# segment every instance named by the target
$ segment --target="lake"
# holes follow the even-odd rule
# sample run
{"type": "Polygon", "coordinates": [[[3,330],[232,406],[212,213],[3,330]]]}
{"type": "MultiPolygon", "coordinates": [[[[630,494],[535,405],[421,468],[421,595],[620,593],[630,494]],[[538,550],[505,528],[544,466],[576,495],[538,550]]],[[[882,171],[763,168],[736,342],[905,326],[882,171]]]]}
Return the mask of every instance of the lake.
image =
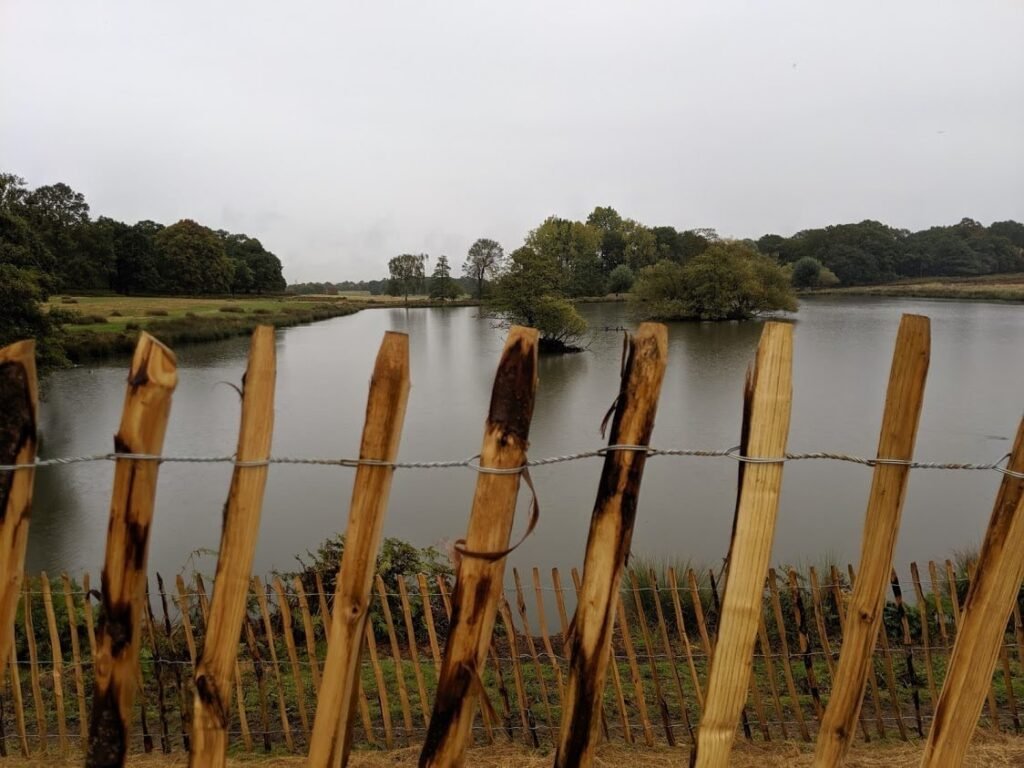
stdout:
{"type": "MultiPolygon", "coordinates": [[[[805,298],[795,319],[794,401],[789,450],[827,450],[874,456],[892,351],[901,312],[921,313],[932,317],[932,359],[917,447],[920,460],[989,462],[1008,452],[1022,409],[1024,309],[1019,305],[859,297],[805,298]]],[[[386,329],[410,333],[412,388],[400,452],[404,460],[462,459],[477,454],[503,334],[473,308],[380,309],[277,332],[278,378],[274,456],[356,456],[373,359],[386,329]]],[[[669,362],[652,443],[662,448],[727,448],[738,443],[744,373],[758,343],[761,322],[669,325],[669,362]]],[[[735,500],[736,464],[728,459],[654,457],[646,467],[633,545],[633,553],[717,566],[727,551],[735,500]]],[[[600,447],[599,424],[617,392],[623,334],[602,328],[635,327],[624,304],[581,305],[594,333],[588,352],[542,359],[530,450],[533,457],[573,453],[600,447]]],[[[786,465],[773,563],[807,564],[828,556],[856,563],[871,469],[849,463],[801,462],[786,465]]],[[[39,470],[27,563],[29,570],[98,575],[102,565],[113,465],[106,461],[39,470]]],[[[295,557],[346,526],[354,470],[348,468],[275,465],[270,470],[255,566],[257,573],[293,568],[295,557]]],[[[224,455],[234,452],[240,400],[232,387],[244,372],[248,340],[238,339],[177,349],[180,371],[165,446],[167,455],[224,455]]],[[[980,542],[1001,476],[993,472],[952,472],[912,471],[896,557],[901,574],[911,559],[943,558],[980,542]]],[[[212,573],[210,550],[217,548],[230,465],[165,464],[161,467],[149,567],[169,575],[193,563],[212,573]]],[[[124,397],[127,359],[52,373],[45,382],[41,412],[44,457],[111,451],[124,397]]],[[[539,527],[509,561],[520,567],[580,566],[602,460],[595,458],[532,470],[542,509],[539,527]]],[[[421,545],[441,544],[464,535],[476,477],[470,469],[396,471],[384,533],[421,545]]],[[[525,522],[525,498],[521,500],[514,538],[525,522]]]]}

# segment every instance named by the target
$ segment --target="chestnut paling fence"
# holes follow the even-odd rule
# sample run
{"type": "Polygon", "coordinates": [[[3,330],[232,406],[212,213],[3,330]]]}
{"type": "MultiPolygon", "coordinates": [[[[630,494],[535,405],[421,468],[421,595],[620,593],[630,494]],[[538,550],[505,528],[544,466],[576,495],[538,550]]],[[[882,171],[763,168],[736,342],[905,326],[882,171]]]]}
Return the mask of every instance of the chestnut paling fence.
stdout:
{"type": "MultiPolygon", "coordinates": [[[[374,368],[359,459],[307,461],[354,467],[356,474],[342,560],[337,572],[305,572],[297,579],[253,578],[250,570],[268,466],[302,460],[271,459],[275,368],[272,328],[256,329],[245,378],[238,450],[234,462],[219,557],[211,585],[198,575],[149,581],[145,562],[157,475],[163,438],[177,376],[173,353],[143,333],[132,362],[114,455],[38,461],[35,456],[36,386],[31,342],[0,349],[0,651],[6,673],[0,693],[0,750],[7,754],[83,749],[88,765],[120,765],[131,750],[188,750],[193,765],[223,764],[228,749],[299,752],[313,765],[344,764],[352,748],[422,745],[420,765],[460,765],[468,745],[510,739],[554,747],[555,766],[589,765],[601,740],[687,745],[693,765],[725,766],[735,739],[815,741],[816,765],[840,765],[852,740],[923,738],[922,766],[959,765],[976,727],[1019,731],[1024,639],[1019,594],[1024,565],[1024,425],[1007,460],[987,465],[916,464],[912,455],[930,356],[928,319],[905,315],[898,331],[877,456],[864,462],[873,474],[859,564],[798,570],[768,567],[785,461],[856,457],[786,453],[791,393],[792,325],[767,323],[746,383],[740,447],[726,451],[657,451],[649,447],[667,351],[664,327],[645,323],[625,346],[619,396],[609,414],[609,445],[602,451],[530,462],[526,455],[536,379],[537,332],[513,327],[499,363],[479,456],[467,462],[396,462],[409,384],[407,337],[387,333],[374,368]],[[626,565],[644,464],[658,454],[727,455],[738,461],[739,479],[733,536],[727,565],[717,571],[630,568],[626,565]],[[116,461],[106,559],[101,580],[22,576],[34,472],[72,459],[116,461]],[[374,572],[391,477],[396,468],[463,466],[478,469],[478,484],[454,576],[418,574],[383,579],[374,572]],[[923,467],[998,470],[1002,475],[981,552],[973,562],[910,564],[909,578],[899,579],[891,561],[908,475],[923,467]],[[518,491],[530,482],[528,466],[599,455],[603,462],[582,570],[504,573],[518,491]]],[[[538,522],[535,497],[527,530],[538,522]]]]}

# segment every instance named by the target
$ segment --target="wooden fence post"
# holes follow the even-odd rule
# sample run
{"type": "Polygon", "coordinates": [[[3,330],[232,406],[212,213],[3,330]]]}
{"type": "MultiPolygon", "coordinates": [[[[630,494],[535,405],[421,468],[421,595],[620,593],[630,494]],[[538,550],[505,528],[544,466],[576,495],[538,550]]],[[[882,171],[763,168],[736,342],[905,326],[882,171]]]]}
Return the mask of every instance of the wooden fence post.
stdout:
{"type": "MultiPolygon", "coordinates": [[[[910,468],[900,463],[880,463],[875,466],[865,519],[859,573],[849,604],[841,649],[831,693],[818,735],[815,762],[823,768],[840,765],[854,735],[882,619],[885,596],[910,468]]],[[[877,454],[878,458],[904,462],[912,460],[930,356],[930,324],[927,317],[904,314],[899,327],[889,381],[877,454]]]]}
{"type": "MultiPolygon", "coordinates": [[[[94,698],[86,763],[91,768],[123,765],[127,748],[132,706],[135,696],[140,630],[140,614],[144,592],[149,532],[152,519],[159,465],[156,460],[120,458],[116,464],[102,584],[102,613],[96,643],[94,698]]],[[[116,453],[158,455],[162,448],[173,392],[178,381],[174,353],[144,331],[139,339],[131,365],[121,424],[115,439],[116,453]]]]}
{"type": "MultiPolygon", "coordinates": [[[[14,640],[15,613],[21,590],[35,470],[31,467],[17,470],[0,470],[0,670],[9,658],[14,640]]],[[[0,465],[31,465],[36,460],[38,404],[37,381],[35,363],[35,346],[33,341],[21,341],[0,349],[0,465]]]]}
{"type": "MultiPolygon", "coordinates": [[[[588,536],[579,601],[575,615],[564,708],[554,764],[560,768],[591,765],[600,731],[601,707],[616,607],[625,561],[629,553],[643,471],[647,456],[643,450],[619,450],[606,453],[588,536]]],[[[629,342],[609,438],[609,445],[649,446],[668,353],[667,329],[661,324],[643,323],[629,342]]],[[[624,625],[621,630],[626,634],[630,629],[624,625]]]]}
{"type": "MultiPolygon", "coordinates": [[[[1004,637],[1007,623],[1024,577],[1024,479],[1004,474],[980,553],[977,570],[969,588],[957,637],[937,704],[921,764],[923,768],[955,768],[961,765],[981,712],[1004,637]]],[[[1024,474],[1024,420],[1021,421],[1008,465],[1010,471],[1024,474]]]]}
{"type": "Polygon", "coordinates": [[[53,603],[51,586],[46,572],[41,572],[40,579],[50,642],[51,670],[59,743],[59,748],[62,755],[66,754],[68,748],[66,714],[64,698],[64,672],[63,653],[53,603]]]}
{"type": "MultiPolygon", "coordinates": [[[[727,765],[740,716],[747,698],[755,643],[762,614],[765,583],[773,540],[784,466],[778,461],[739,464],[739,490],[729,554],[729,568],[724,594],[717,641],[709,672],[705,705],[694,747],[694,764],[700,768],[727,765]]],[[[789,427],[792,396],[792,325],[772,322],[765,325],[755,360],[748,373],[745,391],[741,449],[743,455],[771,459],[781,458],[785,453],[789,427]]]]}
{"type": "Polygon", "coordinates": [[[274,328],[266,325],[256,327],[252,335],[247,366],[242,385],[241,420],[236,454],[238,463],[253,462],[250,466],[235,465],[223,518],[222,532],[213,590],[202,655],[195,670],[192,724],[192,745],[189,760],[191,766],[221,766],[225,764],[230,717],[233,674],[236,668],[237,652],[247,600],[250,574],[257,539],[268,466],[260,463],[269,458],[273,427],[276,368],[274,328]]]}
{"type": "Polygon", "coordinates": [[[344,551],[338,574],[331,616],[323,618],[331,623],[328,646],[307,763],[316,768],[328,768],[345,763],[351,744],[352,714],[356,705],[362,640],[369,612],[371,592],[387,503],[394,470],[387,463],[394,461],[397,455],[410,386],[408,335],[387,331],[378,353],[371,382],[359,455],[361,460],[386,463],[379,465],[360,464],[356,470],[344,551]]]}
{"type": "Polygon", "coordinates": [[[534,329],[514,326],[510,329],[497,371],[484,432],[479,466],[489,469],[510,471],[504,474],[482,471],[478,477],[464,548],[475,555],[461,557],[454,591],[451,623],[429,727],[419,762],[421,766],[461,766],[475,712],[480,676],[491,640],[503,584],[505,557],[480,557],[481,553],[502,553],[508,548],[521,476],[518,470],[525,462],[537,380],[538,333],[534,329]]]}

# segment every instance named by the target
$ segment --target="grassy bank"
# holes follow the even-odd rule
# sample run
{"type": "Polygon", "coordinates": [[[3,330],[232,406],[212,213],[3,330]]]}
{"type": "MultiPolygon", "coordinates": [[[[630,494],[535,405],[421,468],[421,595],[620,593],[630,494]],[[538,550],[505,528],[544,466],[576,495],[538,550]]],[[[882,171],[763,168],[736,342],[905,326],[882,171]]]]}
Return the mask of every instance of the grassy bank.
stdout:
{"type": "Polygon", "coordinates": [[[258,323],[286,327],[352,314],[360,309],[361,305],[336,298],[311,300],[299,298],[261,297],[238,299],[170,297],[68,296],[54,298],[49,302],[50,312],[60,313],[64,326],[64,345],[67,356],[73,362],[78,363],[132,352],[139,330],[146,330],[168,345],[212,341],[249,334],[258,323]]]}
{"type": "Polygon", "coordinates": [[[806,290],[801,292],[800,296],[815,295],[862,295],[919,298],[933,298],[981,301],[1001,301],[1024,302],[1024,273],[970,277],[926,278],[905,280],[887,284],[806,290]]]}

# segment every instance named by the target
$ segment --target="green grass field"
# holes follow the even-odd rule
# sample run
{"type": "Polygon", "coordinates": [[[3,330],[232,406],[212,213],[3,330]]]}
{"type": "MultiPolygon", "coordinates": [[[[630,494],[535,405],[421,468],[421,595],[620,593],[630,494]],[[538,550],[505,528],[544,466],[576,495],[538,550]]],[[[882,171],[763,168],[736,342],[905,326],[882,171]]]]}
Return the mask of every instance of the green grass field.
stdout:
{"type": "Polygon", "coordinates": [[[869,295],[920,298],[935,298],[986,301],[1024,301],[1024,273],[1015,273],[972,277],[954,277],[913,279],[878,285],[806,290],[802,295],[869,295]]]}

